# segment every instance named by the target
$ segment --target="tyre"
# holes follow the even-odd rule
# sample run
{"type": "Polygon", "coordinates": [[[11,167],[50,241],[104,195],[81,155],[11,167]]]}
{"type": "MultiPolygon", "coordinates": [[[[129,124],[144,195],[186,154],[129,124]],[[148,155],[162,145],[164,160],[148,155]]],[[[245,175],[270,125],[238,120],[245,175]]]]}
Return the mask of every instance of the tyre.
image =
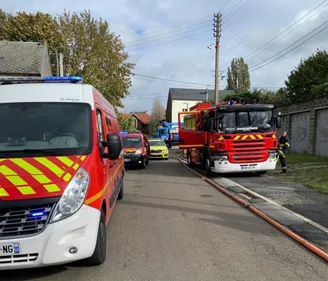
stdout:
{"type": "Polygon", "coordinates": [[[210,176],[211,174],[210,159],[208,152],[205,152],[203,155],[203,172],[205,176],[210,176]]]}
{"type": "Polygon", "coordinates": [[[122,200],[124,196],[124,187],[123,182],[120,190],[120,191],[118,195],[117,200],[122,200]]]}
{"type": "Polygon", "coordinates": [[[100,220],[99,225],[97,239],[96,246],[94,252],[92,256],[86,260],[86,264],[89,266],[96,266],[100,265],[104,263],[106,259],[106,248],[107,243],[106,232],[105,219],[106,221],[105,213],[102,211],[100,220]]]}
{"type": "Polygon", "coordinates": [[[194,163],[194,161],[193,163],[191,157],[191,153],[189,150],[187,153],[187,162],[189,167],[193,168],[195,166],[194,163]]]}
{"type": "Polygon", "coordinates": [[[140,167],[142,168],[140,169],[145,169],[146,167],[146,163],[145,159],[143,159],[140,167]]]}

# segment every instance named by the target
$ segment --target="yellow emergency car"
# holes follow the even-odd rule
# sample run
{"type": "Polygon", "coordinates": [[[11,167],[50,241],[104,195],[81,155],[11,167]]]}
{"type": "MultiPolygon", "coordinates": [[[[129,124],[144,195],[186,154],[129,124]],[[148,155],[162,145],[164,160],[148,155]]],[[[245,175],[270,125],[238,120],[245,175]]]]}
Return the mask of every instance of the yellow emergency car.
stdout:
{"type": "Polygon", "coordinates": [[[163,159],[168,160],[169,152],[169,151],[164,141],[160,139],[151,139],[149,140],[150,148],[150,159],[163,159]]]}

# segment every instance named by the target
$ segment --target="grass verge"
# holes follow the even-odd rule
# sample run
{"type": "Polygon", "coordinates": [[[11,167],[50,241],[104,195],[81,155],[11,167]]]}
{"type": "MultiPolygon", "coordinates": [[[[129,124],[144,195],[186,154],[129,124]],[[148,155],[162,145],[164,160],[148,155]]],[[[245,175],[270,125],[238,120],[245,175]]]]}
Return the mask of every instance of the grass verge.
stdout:
{"type": "Polygon", "coordinates": [[[291,153],[287,154],[287,160],[288,174],[281,174],[281,165],[278,160],[277,165],[276,171],[272,172],[272,175],[280,177],[285,180],[303,184],[309,187],[319,191],[323,193],[328,194],[328,157],[307,155],[303,155],[291,153]]]}

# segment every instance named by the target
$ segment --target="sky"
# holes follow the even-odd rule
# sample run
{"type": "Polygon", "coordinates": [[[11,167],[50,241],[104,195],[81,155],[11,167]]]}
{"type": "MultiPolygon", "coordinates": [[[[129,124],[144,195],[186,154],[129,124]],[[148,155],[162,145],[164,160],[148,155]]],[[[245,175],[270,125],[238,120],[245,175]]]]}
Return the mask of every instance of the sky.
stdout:
{"type": "Polygon", "coordinates": [[[220,45],[220,72],[222,76],[219,82],[220,89],[225,89],[227,70],[233,58],[243,57],[250,68],[251,87],[276,90],[283,86],[290,72],[297,66],[301,59],[307,58],[318,48],[322,49],[328,42],[328,23],[324,23],[328,18],[328,1],[286,0],[267,1],[259,0],[155,0],[92,0],[53,0],[0,0],[0,7],[7,12],[14,13],[18,11],[35,12],[39,11],[55,15],[60,14],[65,10],[79,12],[90,10],[93,17],[107,19],[111,30],[120,36],[130,57],[129,61],[136,64],[129,96],[123,100],[125,107],[119,111],[150,111],[155,97],[159,97],[166,108],[169,88],[214,88],[215,48],[207,48],[216,43],[213,34],[213,13],[222,12],[222,21],[220,45]],[[307,40],[314,35],[313,39],[307,40]]]}

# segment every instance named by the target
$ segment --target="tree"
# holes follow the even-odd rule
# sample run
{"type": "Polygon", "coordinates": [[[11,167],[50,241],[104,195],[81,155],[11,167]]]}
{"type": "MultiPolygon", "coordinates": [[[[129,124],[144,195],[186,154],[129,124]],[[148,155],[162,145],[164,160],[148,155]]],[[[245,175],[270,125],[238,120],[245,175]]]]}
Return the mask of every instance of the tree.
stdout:
{"type": "Polygon", "coordinates": [[[326,86],[328,82],[328,54],[326,50],[316,50],[316,52],[306,59],[301,61],[295,70],[292,71],[288,77],[287,81],[285,81],[287,97],[291,102],[297,102],[324,95],[328,94],[326,86]]]}
{"type": "Polygon", "coordinates": [[[117,114],[120,127],[121,131],[134,131],[136,130],[135,125],[135,119],[131,116],[130,115],[127,117],[124,116],[120,113],[117,114]]]}
{"type": "Polygon", "coordinates": [[[79,75],[83,77],[85,82],[91,84],[101,91],[108,101],[115,107],[124,107],[120,99],[125,97],[129,94],[128,90],[131,85],[131,74],[134,64],[127,62],[128,55],[124,50],[124,46],[118,35],[110,32],[108,23],[100,18],[99,20],[92,17],[90,11],[86,11],[80,14],[74,13],[65,12],[57,18],[53,18],[51,15],[38,12],[36,14],[18,13],[14,16],[10,15],[5,15],[0,12],[0,23],[4,21],[3,34],[3,39],[14,41],[47,41],[54,73],[56,73],[56,60],[55,51],[63,52],[64,56],[64,75],[79,75]]]}
{"type": "Polygon", "coordinates": [[[128,90],[131,85],[131,72],[134,66],[132,63],[126,62],[128,55],[124,50],[124,46],[118,35],[110,32],[108,23],[102,19],[96,20],[91,16],[90,11],[86,11],[78,15],[75,13],[71,14],[65,11],[63,15],[59,17],[59,21],[61,32],[65,40],[67,48],[64,53],[66,70],[68,74],[85,76],[86,82],[96,86],[114,106],[124,107],[120,100],[129,94],[128,90]]]}
{"type": "Polygon", "coordinates": [[[247,63],[246,64],[244,60],[241,56],[241,58],[234,58],[231,63],[231,67],[232,68],[228,67],[227,81],[227,85],[226,89],[229,90],[234,90],[234,91],[239,93],[244,92],[248,92],[250,89],[250,76],[247,63]]]}
{"type": "Polygon", "coordinates": [[[162,104],[159,98],[156,98],[153,103],[151,114],[151,117],[150,130],[152,130],[158,125],[160,121],[165,119],[165,115],[166,113],[165,109],[162,104]]]}

